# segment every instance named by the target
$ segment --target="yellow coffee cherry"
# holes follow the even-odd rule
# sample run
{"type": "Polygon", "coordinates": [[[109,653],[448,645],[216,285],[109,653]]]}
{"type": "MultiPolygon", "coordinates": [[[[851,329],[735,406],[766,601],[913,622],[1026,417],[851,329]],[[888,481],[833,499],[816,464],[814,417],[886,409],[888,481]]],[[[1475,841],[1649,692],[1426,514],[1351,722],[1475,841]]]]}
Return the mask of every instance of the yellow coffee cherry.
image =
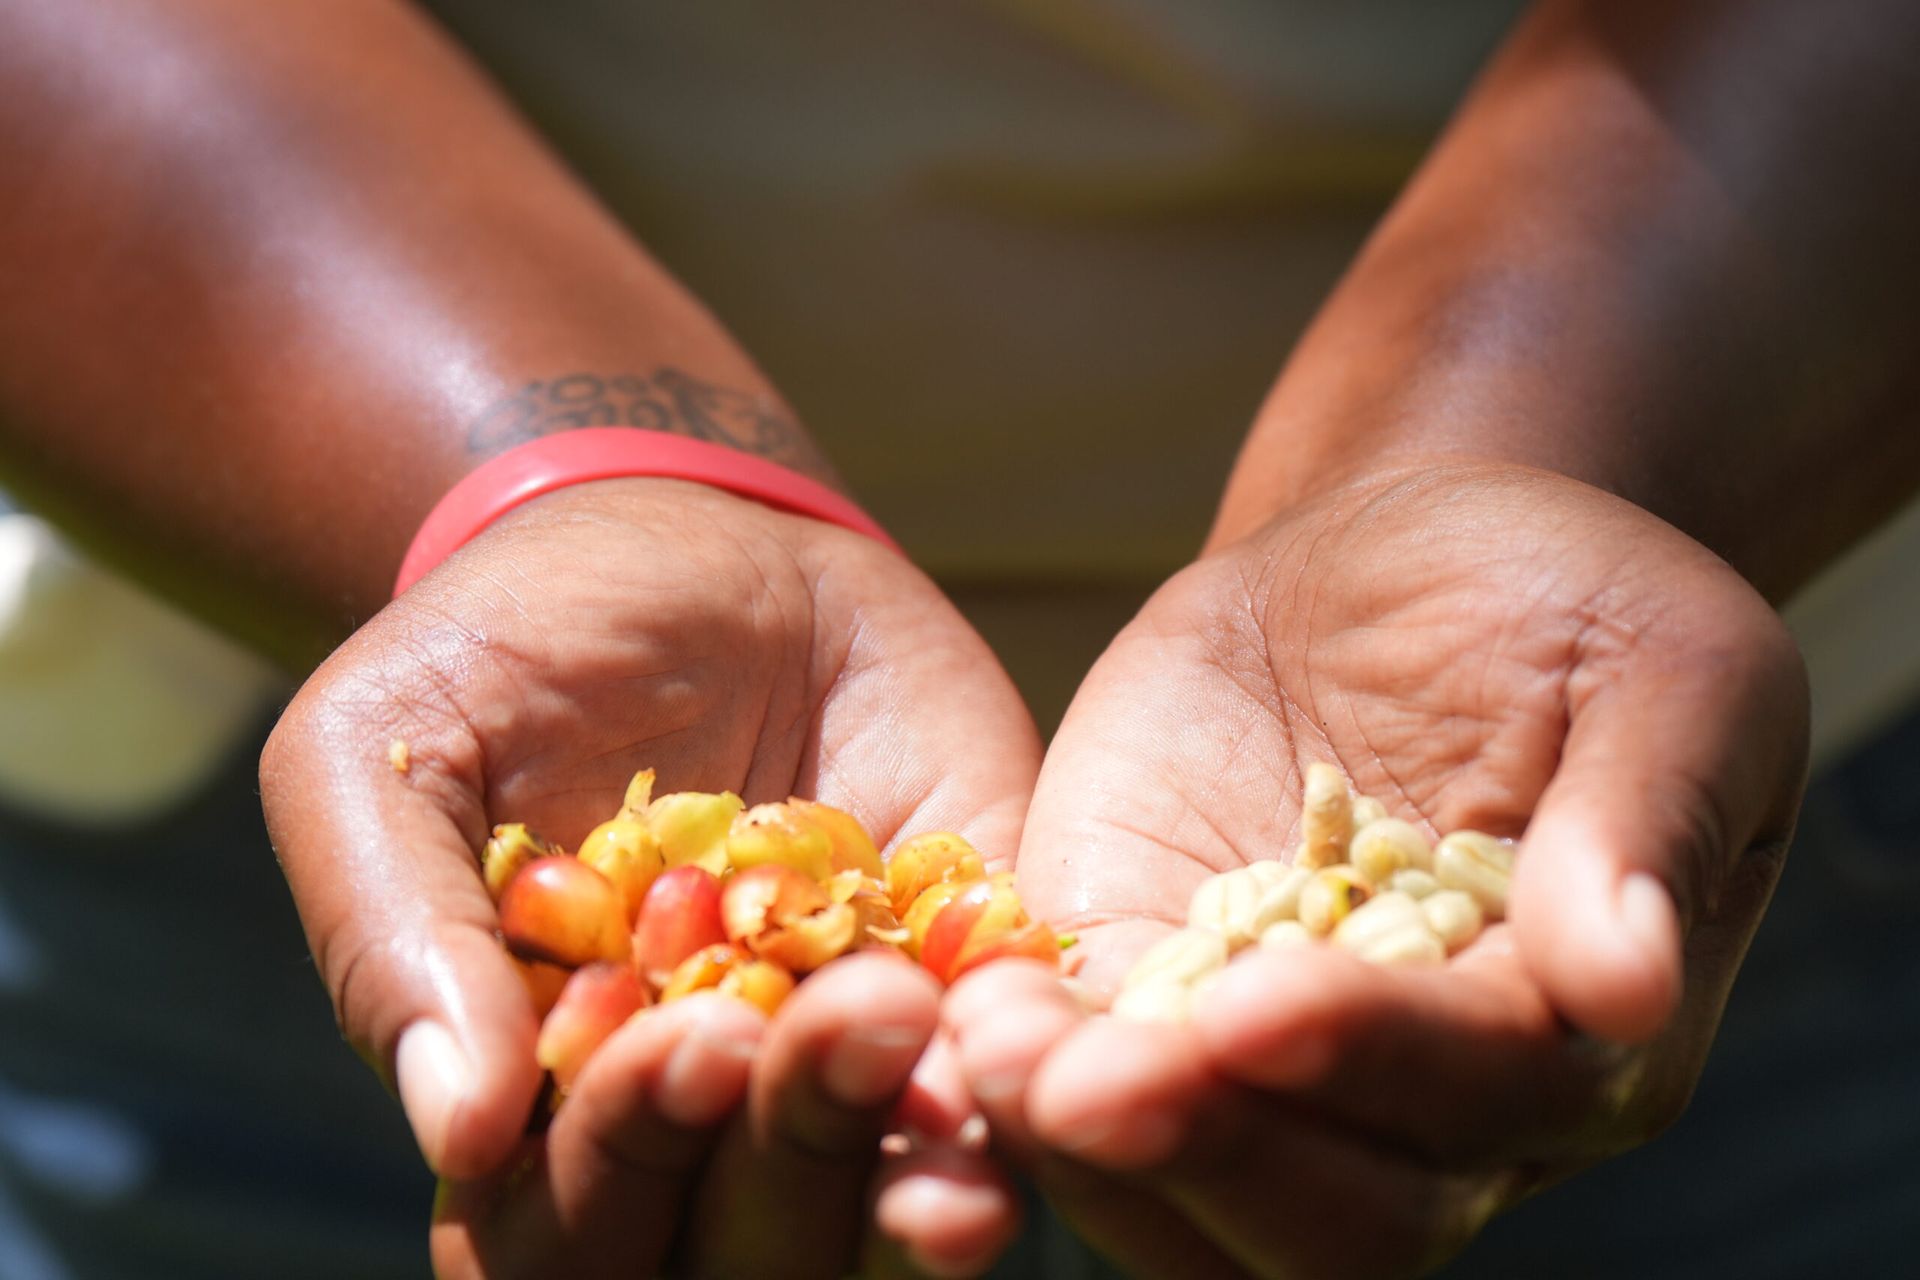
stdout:
{"type": "Polygon", "coordinates": [[[599,825],[583,840],[577,857],[607,878],[620,892],[630,924],[637,918],[641,904],[653,882],[666,867],[658,843],[642,816],[623,809],[621,815],[599,825]]]}
{"type": "Polygon", "coordinates": [[[491,899],[498,903],[508,884],[523,866],[537,858],[562,854],[562,849],[534,833],[523,823],[508,823],[494,826],[482,853],[483,877],[491,899]]]}
{"type": "Polygon", "coordinates": [[[819,882],[833,875],[832,856],[833,841],[825,828],[790,803],[767,803],[750,807],[733,817],[726,839],[726,862],[736,871],[770,863],[788,866],[819,882]]]}
{"type": "Polygon", "coordinates": [[[857,870],[862,874],[877,880],[885,880],[885,867],[874,842],[857,819],[845,811],[814,801],[791,797],[787,803],[827,831],[832,846],[831,861],[835,871],[857,870]]]}
{"type": "Polygon", "coordinates": [[[727,872],[727,838],[734,818],[745,808],[742,800],[732,793],[676,792],[653,799],[645,810],[646,822],[655,837],[667,866],[696,865],[716,876],[727,872]]]}

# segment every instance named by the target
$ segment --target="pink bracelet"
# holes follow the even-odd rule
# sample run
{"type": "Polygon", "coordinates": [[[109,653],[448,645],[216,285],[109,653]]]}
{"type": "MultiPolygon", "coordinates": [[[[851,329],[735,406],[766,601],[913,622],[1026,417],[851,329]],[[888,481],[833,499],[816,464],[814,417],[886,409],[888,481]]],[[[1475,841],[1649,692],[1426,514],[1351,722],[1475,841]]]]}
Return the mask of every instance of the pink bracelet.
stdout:
{"type": "Polygon", "coordinates": [[[490,459],[461,480],[434,507],[415,536],[398,572],[393,595],[399,595],[499,517],[535,497],[585,481],[620,477],[651,476],[693,480],[761,501],[769,506],[826,521],[866,535],[898,551],[898,545],[854,502],[823,484],[762,458],[706,441],[656,431],[627,428],[584,428],[543,436],[490,459]]]}

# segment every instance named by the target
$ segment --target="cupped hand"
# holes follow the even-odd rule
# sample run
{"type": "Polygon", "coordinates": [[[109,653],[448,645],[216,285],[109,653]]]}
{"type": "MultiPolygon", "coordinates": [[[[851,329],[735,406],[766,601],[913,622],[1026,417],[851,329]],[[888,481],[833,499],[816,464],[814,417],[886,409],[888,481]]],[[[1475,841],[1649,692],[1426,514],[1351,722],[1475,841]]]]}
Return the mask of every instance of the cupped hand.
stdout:
{"type": "Polygon", "coordinates": [[[1440,969],[1385,969],[1324,947],[1237,958],[1181,1027],[1132,1025],[1089,1015],[1037,966],[988,969],[957,986],[945,1009],[966,1072],[1003,1146],[1030,1162],[1054,1204],[1101,1249],[1144,1274],[1362,1277],[1418,1273],[1460,1247],[1493,1213],[1549,1181],[1646,1139],[1679,1112],[1701,1067],[1729,987],[1779,871],[1803,781],[1807,709],[1802,664],[1774,613],[1730,568],[1667,524],[1620,500],[1562,477],[1502,464],[1454,461],[1367,478],[1321,496],[1175,576],[1116,640],[1086,681],[1048,753],[1020,848],[1020,889],[1035,913],[1079,934],[1087,987],[1109,994],[1142,948],[1179,923],[1200,880],[1252,860],[1293,857],[1304,768],[1323,759],[1431,835],[1467,826],[1522,837],[1509,918],[1440,969]]]}
{"type": "Polygon", "coordinates": [[[924,1053],[937,1028],[937,984],[899,958],[858,954],[820,971],[770,1021],[728,996],[696,996],[631,1023],[602,1046],[543,1135],[527,1137],[538,1081],[531,1002],[502,948],[475,856],[493,822],[518,820],[571,847],[613,809],[634,770],[656,768],[659,790],[735,790],[750,803],[801,794],[850,810],[883,842],[902,831],[958,829],[989,851],[1012,851],[1038,764],[1037,738],[1019,697],[990,653],[933,586],[897,554],[863,537],[683,481],[596,481],[541,498],[511,512],[361,628],[307,683],[274,733],[261,767],[267,821],[345,1035],[395,1085],[427,1159],[445,1178],[433,1239],[441,1275],[843,1274],[859,1255],[874,1214],[906,1254],[950,1266],[995,1250],[1012,1228],[1012,1199],[980,1155],[952,1144],[971,1107],[949,1057],[924,1053]],[[936,1144],[888,1174],[878,1207],[871,1203],[882,1134],[903,1113],[936,1144]],[[409,744],[404,772],[388,761],[393,739],[409,744]]]}

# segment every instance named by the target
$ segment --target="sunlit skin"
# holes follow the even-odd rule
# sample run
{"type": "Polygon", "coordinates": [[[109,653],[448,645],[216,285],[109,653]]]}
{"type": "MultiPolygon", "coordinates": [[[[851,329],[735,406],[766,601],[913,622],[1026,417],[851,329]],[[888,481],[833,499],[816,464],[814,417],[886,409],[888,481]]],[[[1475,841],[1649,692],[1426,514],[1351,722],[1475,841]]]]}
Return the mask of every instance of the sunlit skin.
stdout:
{"type": "MultiPolygon", "coordinates": [[[[271,819],[324,974],[335,983],[347,1033],[376,1061],[398,1059],[400,1095],[435,1166],[452,1179],[432,1234],[436,1263],[447,1275],[627,1272],[677,1241],[685,1269],[700,1274],[841,1275],[869,1248],[978,1256],[1000,1247],[1016,1219],[1012,1194],[983,1151],[911,1156],[882,1171],[878,1144],[896,1106],[912,1107],[932,1134],[953,1134],[974,1108],[956,1071],[914,1076],[937,1025],[938,985],[903,960],[876,967],[857,954],[814,973],[768,1018],[746,1002],[704,993],[660,1005],[599,1044],[541,1143],[537,1176],[514,1181],[521,1130],[538,1086],[533,1014],[504,952],[473,854],[489,814],[514,814],[564,843],[589,831],[639,763],[657,767],[661,791],[730,788],[746,796],[821,791],[875,814],[878,833],[954,826],[1012,848],[1038,751],[1017,696],[978,640],[899,554],[859,536],[676,481],[608,481],[544,498],[511,514],[371,622],[310,681],[277,730],[263,765],[271,819]],[[447,1028],[472,1073],[464,1105],[441,1100],[404,1045],[423,1023],[447,1028]],[[363,742],[385,743],[404,719],[414,764],[403,779],[373,750],[358,770],[330,766],[363,742]],[[896,1192],[885,1244],[866,1242],[875,1175],[896,1192]],[[962,750],[956,722],[1027,745],[1026,754],[962,750]],[[489,640],[450,689],[441,672],[478,626],[489,640]],[[711,543],[715,526],[753,544],[751,558],[711,543]],[[609,1166],[608,1147],[650,1152],[647,1160],[609,1166]],[[888,580],[893,603],[877,613],[866,591],[888,580]],[[485,617],[447,622],[484,596],[485,617]],[[977,811],[947,798],[1001,796],[977,811]],[[906,720],[891,709],[904,696],[918,711],[906,720]]],[[[685,876],[718,888],[697,866],[664,871],[648,900],[685,876]]]]}
{"type": "Polygon", "coordinates": [[[1678,6],[1549,0],[1524,21],[1294,352],[1242,450],[1204,556],[1158,591],[1090,673],[1051,746],[1023,837],[1019,883],[1034,912],[1080,934],[1087,982],[1106,990],[1208,873],[1297,849],[1304,771],[1323,760],[1431,835],[1465,826],[1522,838],[1508,919],[1440,968],[1386,970],[1322,945],[1237,960],[1174,1030],[1095,1021],[1042,970],[993,966],[958,983],[946,1005],[966,1072],[1000,1139],[1094,1244],[1143,1274],[1367,1277],[1409,1274],[1458,1248],[1490,1214],[1553,1179],[1642,1141],[1674,1117],[1693,1087],[1732,977],[1778,873],[1803,782],[1808,703],[1800,658],[1771,608],[1920,485],[1920,432],[1914,432],[1911,200],[1920,160],[1910,129],[1917,85],[1907,66],[1920,11],[1877,0],[1835,11],[1764,0],[1678,6]]]}
{"type": "Polygon", "coordinates": [[[791,806],[826,830],[831,842],[831,865],[835,871],[855,870],[866,876],[879,879],[886,875],[881,856],[871,836],[855,816],[832,806],[801,798],[789,798],[791,806]]]}
{"type": "Polygon", "coordinates": [[[1284,1263],[1304,1275],[1400,1275],[1457,1248],[1491,1213],[1545,1182],[1646,1138],[1673,1115],[1691,1089],[1737,964],[1779,870],[1804,760],[1805,689],[1797,657],[1772,611],[1727,566],[1643,511],[1562,478],[1511,468],[1453,465],[1337,492],[1197,564],[1163,589],[1095,667],[1052,746],[1026,829],[1020,881],[1031,910],[1078,933],[1085,981],[1109,991],[1141,948],[1182,921],[1180,908],[1203,877],[1296,846],[1301,773],[1312,760],[1335,760],[1364,789],[1436,830],[1524,831],[1510,927],[1496,925],[1445,969],[1385,969],[1325,947],[1242,957],[1194,1001],[1187,1027],[1104,1025],[1031,971],[981,971],[949,1000],[971,1080],[1000,1131],[1031,1154],[1055,1203],[1096,1242],[1143,1267],[1187,1249],[1229,1274],[1284,1263]]]}
{"type": "Polygon", "coordinates": [[[630,925],[635,920],[652,884],[664,868],[664,860],[652,832],[639,814],[624,810],[621,814],[595,827],[582,842],[576,856],[584,864],[592,867],[610,881],[619,892],[630,925]]]}
{"type": "MultiPolygon", "coordinates": [[[[1164,587],[1088,677],[1034,791],[1039,745],[1017,694],[976,634],[905,560],[852,534],[678,481],[611,480],[544,497],[500,521],[389,607],[394,568],[426,512],[498,444],[474,433],[501,399],[580,369],[691,381],[746,408],[766,456],[832,480],[772,386],[713,317],[607,214],[416,7],[393,0],[0,0],[0,169],[31,184],[0,216],[0,432],[10,484],[143,579],[311,676],[261,761],[266,820],[346,1038],[395,1085],[427,1159],[450,1180],[432,1234],[442,1275],[843,1274],[859,1262],[984,1268],[1015,1221],[1003,1175],[955,1138],[976,1099],[996,1126],[995,1154],[1022,1161],[1093,1243],[1150,1275],[1394,1274],[1446,1250],[1527,1187],[1643,1138],[1684,1099],[1773,876],[1798,794],[1806,704],[1796,658],[1768,610],[1920,486],[1914,388],[1915,7],[1905,0],[1629,0],[1538,4],[1304,338],[1249,437],[1203,559],[1164,587]],[[1022,892],[1037,916],[1077,931],[1095,989],[1175,919],[1200,875],[1295,848],[1302,770],[1328,760],[1404,818],[1526,836],[1507,922],[1437,972],[1383,972],[1327,947],[1236,964],[1176,1032],[1093,1024],[1045,965],[991,965],[954,988],[937,1037],[938,982],[897,955],[853,954],[809,977],[770,1020],[745,1002],[699,992],[625,1025],[598,1048],[545,1136],[521,1145],[538,1082],[535,1017],[474,855],[503,814],[576,845],[639,766],[658,764],[663,789],[728,789],[753,803],[808,795],[861,816],[878,839],[952,828],[997,857],[1020,847],[1022,892]],[[876,1165],[877,1136],[904,1113],[935,1147],[876,1165]]],[[[707,814],[648,811],[667,861],[724,856],[725,800],[707,814]]]]}
{"type": "Polygon", "coordinates": [[[790,803],[756,805],[735,817],[726,841],[728,864],[736,871],[770,863],[784,865],[820,882],[833,873],[834,842],[827,828],[790,803]]]}

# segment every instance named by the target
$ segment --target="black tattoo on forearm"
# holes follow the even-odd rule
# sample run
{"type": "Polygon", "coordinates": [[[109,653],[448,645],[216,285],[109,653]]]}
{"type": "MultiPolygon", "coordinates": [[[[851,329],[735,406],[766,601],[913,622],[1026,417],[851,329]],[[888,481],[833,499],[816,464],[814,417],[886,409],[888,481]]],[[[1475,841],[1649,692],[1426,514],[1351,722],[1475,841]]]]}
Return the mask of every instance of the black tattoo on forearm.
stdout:
{"type": "Polygon", "coordinates": [[[532,439],[577,428],[621,426],[672,433],[722,444],[833,482],[832,468],[780,402],[771,396],[717,386],[673,367],[664,367],[647,376],[635,374],[603,375],[580,372],[531,382],[490,406],[469,428],[468,447],[476,456],[491,456],[532,439]]]}

